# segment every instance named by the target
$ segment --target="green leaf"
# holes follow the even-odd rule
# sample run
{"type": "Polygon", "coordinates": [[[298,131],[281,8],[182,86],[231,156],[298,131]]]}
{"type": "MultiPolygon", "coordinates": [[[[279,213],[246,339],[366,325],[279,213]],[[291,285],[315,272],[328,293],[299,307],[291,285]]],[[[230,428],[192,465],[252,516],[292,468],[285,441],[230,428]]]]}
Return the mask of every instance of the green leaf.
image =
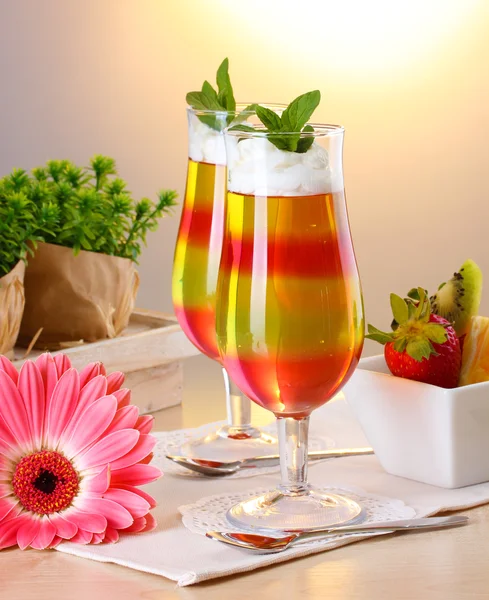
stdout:
{"type": "Polygon", "coordinates": [[[300,137],[302,132],[308,133],[314,131],[313,126],[305,125],[320,102],[320,92],[316,90],[302,95],[297,98],[286,108],[281,117],[272,111],[264,107],[258,106],[256,110],[257,114],[269,133],[274,133],[266,138],[280,150],[295,152],[300,153],[305,153],[311,146],[314,140],[314,136],[300,137]]]}
{"type": "MultiPolygon", "coordinates": [[[[415,301],[419,301],[420,297],[419,290],[424,288],[412,288],[407,294],[408,298],[409,298],[415,301]]],[[[428,294],[427,290],[423,290],[425,293],[425,295],[429,295],[428,294]]]]}
{"type": "Polygon", "coordinates": [[[409,320],[413,319],[416,312],[417,308],[415,304],[411,302],[409,302],[407,303],[408,307],[408,318],[409,320]]]}
{"type": "Polygon", "coordinates": [[[222,119],[216,115],[208,114],[210,115],[198,115],[198,119],[203,123],[212,129],[219,132],[223,130],[225,126],[222,119]]]}
{"type": "Polygon", "coordinates": [[[265,107],[257,105],[256,109],[256,113],[261,121],[269,131],[280,131],[282,124],[281,120],[279,115],[273,111],[265,107]]]}
{"type": "Polygon", "coordinates": [[[396,351],[400,353],[404,352],[408,344],[408,342],[407,338],[403,336],[396,339],[393,346],[396,351]]]}
{"type": "Polygon", "coordinates": [[[296,135],[292,134],[286,135],[282,135],[278,134],[270,135],[267,139],[274,145],[278,148],[285,151],[296,152],[298,144],[300,140],[300,135],[299,133],[296,135]]]}
{"type": "MultiPolygon", "coordinates": [[[[251,126],[246,125],[242,124],[238,124],[229,128],[229,131],[239,131],[251,133],[255,131],[255,129],[251,126]]],[[[239,137],[238,142],[242,140],[247,138],[240,138],[239,137]]]]}
{"type": "Polygon", "coordinates": [[[227,58],[225,58],[217,70],[216,80],[219,92],[218,96],[220,104],[228,111],[236,111],[236,103],[234,97],[233,90],[229,74],[229,62],[227,58]]]}
{"type": "Polygon", "coordinates": [[[291,104],[286,108],[281,117],[282,125],[282,131],[300,132],[306,124],[319,104],[321,96],[319,90],[315,90],[301,95],[291,102],[291,104]]]}
{"type": "MultiPolygon", "coordinates": [[[[201,92],[196,91],[187,93],[186,98],[187,104],[196,110],[207,111],[224,111],[232,113],[236,110],[236,103],[229,74],[229,62],[227,58],[223,60],[217,71],[216,79],[218,90],[217,92],[208,81],[204,81],[201,92]]],[[[233,121],[234,115],[230,114],[224,118],[221,116],[217,117],[212,115],[197,115],[200,121],[216,131],[221,131],[233,121]]]]}
{"type": "Polygon", "coordinates": [[[231,83],[229,75],[229,61],[226,57],[218,68],[216,76],[216,80],[218,87],[219,91],[220,91],[228,87],[231,87],[231,83]]]}
{"type": "Polygon", "coordinates": [[[231,123],[234,125],[237,125],[247,120],[252,114],[256,113],[256,110],[258,106],[257,104],[250,104],[237,115],[234,117],[231,123]]]}
{"type": "Polygon", "coordinates": [[[407,354],[416,361],[420,362],[424,358],[428,359],[432,355],[437,355],[430,341],[425,339],[415,339],[408,342],[406,349],[407,354]]]}
{"type": "Polygon", "coordinates": [[[207,110],[208,108],[205,103],[205,99],[202,95],[202,92],[198,91],[190,92],[186,94],[186,100],[187,104],[196,110],[207,110]]]}
{"type": "Polygon", "coordinates": [[[202,98],[206,105],[209,110],[223,111],[223,107],[219,104],[217,97],[217,93],[212,86],[208,81],[204,81],[202,88],[202,98]]]}
{"type": "Polygon", "coordinates": [[[447,333],[443,325],[434,323],[429,323],[423,327],[423,334],[427,337],[433,342],[439,344],[443,344],[447,339],[447,333]]]}
{"type": "Polygon", "coordinates": [[[392,293],[390,296],[390,302],[393,314],[396,321],[400,326],[407,321],[409,317],[409,312],[407,304],[401,297],[397,295],[392,293]]]}
{"type": "Polygon", "coordinates": [[[394,338],[392,334],[386,333],[379,330],[373,326],[369,324],[368,327],[368,335],[364,336],[367,338],[378,342],[384,345],[385,344],[394,341],[394,338]]]}
{"type": "MultiPolygon", "coordinates": [[[[314,137],[312,136],[310,137],[301,137],[298,142],[296,152],[299,153],[305,153],[312,145],[314,141],[314,137]]],[[[313,133],[314,129],[311,125],[306,125],[302,130],[302,132],[309,132],[313,133]]]]}

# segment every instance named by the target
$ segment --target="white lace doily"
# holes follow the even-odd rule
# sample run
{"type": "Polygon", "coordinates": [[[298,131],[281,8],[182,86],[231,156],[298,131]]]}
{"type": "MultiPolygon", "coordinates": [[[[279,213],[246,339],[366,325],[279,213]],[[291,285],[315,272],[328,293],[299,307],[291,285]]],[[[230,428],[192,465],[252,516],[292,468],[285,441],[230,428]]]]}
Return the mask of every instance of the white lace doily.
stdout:
{"type": "MultiPolygon", "coordinates": [[[[201,499],[193,504],[181,506],[177,509],[182,515],[182,522],[191,532],[203,535],[208,531],[236,531],[236,527],[231,527],[226,518],[226,513],[232,506],[245,499],[268,492],[268,489],[256,489],[249,492],[232,493],[209,496],[201,499]]],[[[320,489],[320,491],[345,495],[359,503],[365,509],[366,515],[365,523],[372,523],[412,518],[416,516],[416,510],[404,504],[401,500],[369,494],[359,488],[329,487],[320,489]]],[[[345,538],[354,535],[367,535],[361,534],[346,534],[320,539],[313,539],[302,542],[300,546],[311,545],[321,545],[326,547],[337,544],[345,538]]],[[[379,535],[373,533],[368,535],[379,535]]]]}
{"type": "MultiPolygon", "coordinates": [[[[153,452],[154,454],[155,463],[162,469],[164,473],[194,478],[205,478],[205,476],[181,466],[166,458],[166,454],[179,454],[179,448],[190,439],[204,437],[226,423],[224,420],[219,422],[209,423],[197,428],[177,430],[165,432],[152,432],[152,434],[158,441],[153,452]]],[[[238,471],[231,475],[227,475],[225,479],[246,478],[275,472],[279,470],[279,464],[275,467],[263,467],[238,471]]],[[[326,436],[321,436],[310,434],[309,439],[309,451],[315,451],[324,450],[335,446],[335,441],[326,436]]],[[[276,435],[276,425],[273,423],[269,425],[261,427],[262,431],[269,434],[276,435]]],[[[310,468],[322,461],[309,461],[309,468],[310,468]]]]}

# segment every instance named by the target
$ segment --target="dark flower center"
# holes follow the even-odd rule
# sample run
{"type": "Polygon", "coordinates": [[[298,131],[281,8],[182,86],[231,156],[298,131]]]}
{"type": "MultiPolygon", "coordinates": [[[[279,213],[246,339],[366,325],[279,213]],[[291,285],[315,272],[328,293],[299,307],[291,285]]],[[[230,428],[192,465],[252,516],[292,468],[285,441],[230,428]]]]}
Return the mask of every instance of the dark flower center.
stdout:
{"type": "Polygon", "coordinates": [[[55,489],[58,481],[58,477],[51,472],[47,470],[42,470],[38,477],[36,479],[33,484],[37,489],[46,494],[51,494],[55,489]]]}
{"type": "Polygon", "coordinates": [[[12,483],[13,489],[21,504],[25,509],[40,515],[50,514],[61,511],[69,507],[79,490],[79,477],[71,462],[60,453],[47,450],[24,456],[16,467],[12,483]]]}

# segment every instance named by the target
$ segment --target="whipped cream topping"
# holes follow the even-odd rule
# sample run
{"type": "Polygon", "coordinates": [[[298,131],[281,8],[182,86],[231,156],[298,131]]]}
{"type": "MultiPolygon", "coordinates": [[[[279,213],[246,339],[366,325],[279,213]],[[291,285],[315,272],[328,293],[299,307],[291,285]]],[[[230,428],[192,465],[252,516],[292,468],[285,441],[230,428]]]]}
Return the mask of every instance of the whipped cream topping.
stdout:
{"type": "Polygon", "coordinates": [[[188,143],[189,156],[193,161],[210,163],[211,164],[226,165],[226,153],[223,135],[219,132],[214,130],[205,124],[201,122],[195,114],[189,113],[188,143]]]}
{"type": "Polygon", "coordinates": [[[331,168],[328,151],[315,141],[306,153],[297,153],[280,150],[264,137],[260,137],[240,140],[228,138],[228,189],[236,193],[264,196],[301,196],[328,193],[342,190],[342,175],[341,171],[333,173],[331,168]]]}

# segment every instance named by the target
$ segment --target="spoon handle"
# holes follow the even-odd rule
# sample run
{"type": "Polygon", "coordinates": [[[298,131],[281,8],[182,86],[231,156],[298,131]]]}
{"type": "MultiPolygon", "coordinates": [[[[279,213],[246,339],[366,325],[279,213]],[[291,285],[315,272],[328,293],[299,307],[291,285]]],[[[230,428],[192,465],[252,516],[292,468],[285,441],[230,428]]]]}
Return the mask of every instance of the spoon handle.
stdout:
{"type": "MultiPolygon", "coordinates": [[[[369,455],[374,454],[373,449],[369,447],[363,448],[356,448],[336,449],[316,451],[312,451],[308,453],[308,460],[312,461],[336,458],[369,455]]],[[[280,459],[280,455],[268,455],[251,458],[241,460],[240,468],[247,468],[273,466],[277,465],[280,459]]]]}
{"type": "Polygon", "coordinates": [[[388,532],[401,531],[408,531],[443,528],[466,524],[468,521],[468,517],[460,515],[455,515],[444,517],[434,517],[418,518],[367,524],[361,524],[349,526],[338,527],[310,532],[299,532],[294,542],[308,538],[353,533],[388,532]]]}

